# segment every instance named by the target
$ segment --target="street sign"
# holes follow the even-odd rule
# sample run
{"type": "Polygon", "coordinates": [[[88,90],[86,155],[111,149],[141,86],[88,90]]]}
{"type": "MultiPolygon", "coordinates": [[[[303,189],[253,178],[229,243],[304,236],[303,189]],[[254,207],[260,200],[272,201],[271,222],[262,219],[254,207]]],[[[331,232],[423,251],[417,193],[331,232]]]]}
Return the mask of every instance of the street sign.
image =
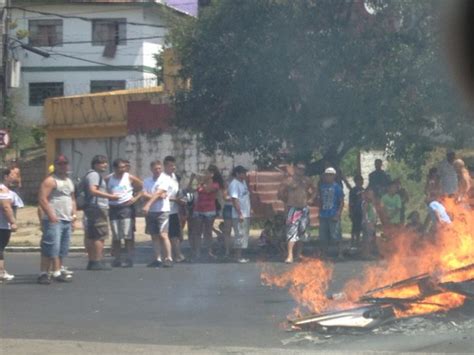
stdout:
{"type": "Polygon", "coordinates": [[[0,130],[0,149],[3,149],[8,147],[10,142],[10,138],[9,133],[7,130],[0,130]]]}

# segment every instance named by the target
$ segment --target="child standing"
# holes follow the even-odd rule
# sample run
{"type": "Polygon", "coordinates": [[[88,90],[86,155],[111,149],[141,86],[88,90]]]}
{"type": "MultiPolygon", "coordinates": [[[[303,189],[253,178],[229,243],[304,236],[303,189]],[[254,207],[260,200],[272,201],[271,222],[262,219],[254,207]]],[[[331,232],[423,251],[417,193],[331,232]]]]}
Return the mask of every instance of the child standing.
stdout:
{"type": "Polygon", "coordinates": [[[354,246],[359,245],[360,239],[360,235],[362,231],[362,194],[364,190],[363,185],[364,181],[362,175],[356,175],[354,178],[355,186],[351,188],[349,196],[349,210],[350,218],[352,223],[351,236],[351,245],[354,246]]]}
{"type": "Polygon", "coordinates": [[[362,212],[362,242],[362,257],[368,259],[372,258],[376,248],[376,234],[377,214],[374,202],[375,200],[375,195],[372,189],[368,189],[363,192],[362,197],[362,202],[361,206],[362,212]]]}

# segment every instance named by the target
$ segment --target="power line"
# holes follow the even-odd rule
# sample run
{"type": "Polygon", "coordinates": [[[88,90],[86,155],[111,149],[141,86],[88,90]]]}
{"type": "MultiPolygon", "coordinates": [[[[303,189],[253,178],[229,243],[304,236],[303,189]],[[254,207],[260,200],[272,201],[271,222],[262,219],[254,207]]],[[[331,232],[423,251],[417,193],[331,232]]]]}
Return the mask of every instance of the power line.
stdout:
{"type": "MultiPolygon", "coordinates": [[[[155,53],[156,51],[160,51],[160,48],[164,48],[166,46],[164,44],[156,43],[151,43],[152,47],[146,47],[143,42],[136,42],[134,43],[130,42],[129,44],[121,46],[117,46],[117,51],[120,55],[127,54],[132,54],[139,55],[138,50],[141,53],[155,53]]],[[[42,46],[38,48],[43,48],[46,50],[56,50],[63,53],[74,54],[102,54],[104,49],[105,45],[100,46],[93,46],[85,48],[81,47],[78,48],[74,46],[54,47],[56,46],[42,46]]]]}
{"type": "Polygon", "coordinates": [[[64,57],[81,61],[93,64],[97,64],[102,66],[114,68],[121,68],[127,71],[136,71],[142,73],[153,73],[148,70],[144,70],[137,68],[130,68],[130,66],[126,66],[114,65],[106,63],[96,61],[75,56],[64,53],[58,52],[51,50],[42,50],[28,45],[19,40],[14,38],[9,38],[18,43],[22,47],[27,50],[31,51],[37,54],[45,57],[49,57],[51,55],[61,56],[64,57]]]}
{"type": "MultiPolygon", "coordinates": [[[[99,10],[92,12],[88,11],[78,12],[71,12],[70,15],[94,15],[98,13],[107,13],[118,12],[122,12],[135,9],[138,8],[135,6],[133,7],[128,7],[117,9],[111,9],[103,10],[99,11],[99,10]]],[[[20,19],[25,20],[30,20],[41,19],[44,17],[40,16],[24,16],[20,19]]]]}
{"type": "MultiPolygon", "coordinates": [[[[138,53],[125,53],[121,52],[116,56],[125,57],[150,57],[156,55],[154,54],[159,54],[159,52],[149,52],[137,54],[138,53]]],[[[94,56],[97,55],[102,55],[104,51],[96,52],[92,52],[72,51],[61,51],[61,53],[71,55],[90,55],[94,56]]]]}
{"type": "MultiPolygon", "coordinates": [[[[122,12],[130,10],[133,10],[137,8],[137,6],[132,6],[126,7],[116,9],[98,10],[93,12],[87,11],[71,12],[70,15],[94,15],[98,13],[103,13],[122,12]]],[[[163,5],[179,12],[185,13],[175,4],[164,3],[163,5]]],[[[29,20],[34,19],[41,19],[41,16],[23,16],[22,19],[29,20]]],[[[194,5],[197,3],[195,2],[188,2],[182,3],[176,4],[180,6],[194,5]]],[[[118,3],[115,5],[123,5],[123,3],[118,3]]],[[[102,5],[104,4],[96,3],[95,5],[102,5]]],[[[74,5],[73,3],[69,5],[74,5]]],[[[9,7],[12,8],[14,7],[9,7]]],[[[34,11],[29,11],[32,12],[34,11]]]]}
{"type": "MultiPolygon", "coordinates": [[[[119,38],[120,41],[129,41],[140,40],[149,39],[164,38],[167,36],[161,35],[156,35],[154,36],[137,37],[127,38],[119,38]]],[[[82,41],[65,41],[57,43],[53,46],[49,46],[52,47],[54,47],[59,45],[68,44],[77,44],[92,43],[97,41],[91,40],[84,40],[82,41]]]]}
{"type": "MultiPolygon", "coordinates": [[[[62,14],[46,12],[42,11],[32,10],[20,7],[13,7],[9,6],[11,7],[5,7],[6,9],[13,10],[13,9],[20,10],[27,12],[35,13],[40,14],[46,16],[54,16],[62,18],[66,18],[77,19],[85,21],[92,22],[97,19],[95,19],[81,16],[67,15],[62,15],[62,14]]],[[[125,21],[122,22],[118,21],[114,21],[114,22],[137,26],[143,26],[159,28],[167,28],[166,26],[135,22],[131,22],[125,21]]]]}
{"type": "MultiPolygon", "coordinates": [[[[148,70],[144,70],[137,68],[130,68],[130,66],[113,65],[111,64],[96,61],[82,58],[58,52],[52,51],[46,51],[51,55],[55,55],[77,60],[94,64],[102,65],[102,66],[120,69],[121,68],[126,71],[136,71],[141,73],[154,74],[154,73],[148,70]]],[[[171,75],[166,75],[171,77],[173,76],[171,75]]]]}
{"type": "Polygon", "coordinates": [[[66,54],[53,51],[48,51],[51,55],[55,55],[73,59],[77,60],[94,64],[102,65],[102,66],[114,68],[122,68],[125,70],[129,71],[129,70],[141,72],[149,73],[149,71],[143,70],[136,68],[130,68],[129,66],[125,66],[113,65],[105,63],[87,59],[81,58],[79,57],[66,54]]]}

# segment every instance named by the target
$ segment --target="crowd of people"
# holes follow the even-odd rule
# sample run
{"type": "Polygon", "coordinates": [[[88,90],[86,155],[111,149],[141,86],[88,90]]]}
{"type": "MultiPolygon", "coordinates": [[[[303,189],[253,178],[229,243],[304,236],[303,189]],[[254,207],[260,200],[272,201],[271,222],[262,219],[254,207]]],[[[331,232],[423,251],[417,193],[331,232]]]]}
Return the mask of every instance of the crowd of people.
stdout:
{"type": "Polygon", "coordinates": [[[393,179],[383,168],[383,160],[375,159],[375,170],[369,174],[369,184],[364,188],[364,178],[360,175],[354,176],[354,186],[346,179],[338,168],[326,164],[317,185],[313,184],[313,180],[305,175],[306,164],[302,161],[294,163],[294,170],[281,185],[278,194],[279,199],[285,203],[286,216],[277,215],[274,219],[265,224],[261,239],[261,245],[284,255],[286,263],[291,263],[296,259],[301,259],[303,243],[308,237],[309,217],[309,206],[314,205],[319,206],[319,232],[320,254],[328,257],[331,244],[336,248],[338,259],[344,258],[342,239],[341,217],[344,206],[344,183],[349,191],[349,215],[351,222],[351,245],[360,252],[362,258],[371,260],[378,256],[376,239],[378,234],[383,238],[389,238],[403,230],[421,235],[433,235],[440,225],[449,224],[453,221],[442,202],[447,198],[453,198],[457,203],[469,208],[469,192],[471,188],[471,177],[462,159],[457,159],[454,152],[450,151],[440,165],[431,169],[427,178],[425,191],[427,212],[426,220],[422,221],[419,211],[412,211],[406,216],[406,210],[409,199],[409,195],[403,187],[399,178],[393,179]]]}
{"type": "MultiPolygon", "coordinates": [[[[68,253],[71,236],[78,223],[77,210],[83,210],[84,243],[88,257],[87,270],[96,271],[111,269],[104,261],[104,243],[111,233],[111,267],[134,267],[136,216],[143,213],[146,224],[145,233],[150,235],[153,247],[153,259],[146,265],[151,268],[169,268],[179,262],[221,258],[239,263],[248,263],[246,252],[249,242],[251,208],[250,195],[247,183],[247,170],[242,166],[236,166],[227,180],[215,165],[210,165],[202,174],[192,174],[187,185],[183,186],[176,172],[176,159],[170,156],[150,162],[150,176],[144,179],[130,174],[131,165],[126,159],[115,159],[112,164],[112,173],[109,173],[107,156],[97,155],[92,160],[90,169],[76,185],[70,177],[71,172],[68,157],[59,154],[40,187],[38,198],[39,203],[38,212],[42,228],[40,272],[37,283],[48,285],[52,282],[70,282],[74,273],[63,264],[68,253]],[[186,225],[191,254],[186,257],[181,249],[186,225]],[[216,249],[213,234],[217,235],[220,248],[216,249]],[[215,229],[216,218],[222,220],[215,229]]],[[[366,188],[362,175],[355,176],[353,187],[336,167],[326,164],[317,183],[307,175],[305,161],[295,161],[278,190],[278,198],[285,204],[285,214],[278,214],[266,221],[258,244],[272,253],[284,255],[283,259],[287,264],[302,259],[303,243],[309,238],[310,206],[317,205],[319,209],[319,239],[322,255],[328,255],[331,244],[336,246],[338,259],[343,257],[341,218],[344,207],[344,183],[349,189],[349,215],[352,223],[351,244],[360,248],[362,257],[371,259],[377,255],[376,239],[379,223],[383,224],[385,233],[403,226],[417,233],[423,233],[431,222],[432,228],[452,222],[443,204],[443,196],[450,196],[461,204],[468,204],[468,194],[471,187],[471,178],[462,160],[456,159],[455,152],[448,152],[446,160],[429,171],[425,188],[428,217],[423,223],[417,210],[405,215],[409,196],[398,179],[392,179],[384,169],[382,161],[377,159],[366,188]]],[[[18,193],[21,181],[18,165],[2,170],[0,185],[0,282],[15,278],[5,270],[4,253],[12,232],[17,229],[15,209],[23,205],[18,193]]]]}
{"type": "Polygon", "coordinates": [[[469,209],[469,192],[472,186],[470,174],[462,159],[456,159],[455,152],[449,151],[445,159],[436,167],[430,169],[426,180],[425,191],[425,201],[427,208],[426,219],[422,221],[419,211],[411,211],[406,217],[406,208],[409,198],[407,191],[402,187],[399,179],[392,179],[387,172],[383,170],[382,160],[378,159],[375,162],[375,169],[369,176],[369,185],[364,189],[362,176],[358,175],[354,178],[355,186],[350,188],[349,205],[349,212],[352,224],[351,241],[353,245],[357,245],[361,242],[362,257],[371,259],[377,255],[376,239],[377,231],[376,227],[378,223],[383,226],[382,237],[386,237],[404,230],[421,236],[426,235],[433,236],[440,226],[452,223],[452,218],[447,211],[444,202],[446,198],[451,198],[464,207],[469,209]],[[362,241],[359,240],[362,234],[362,241]]]}
{"type": "MultiPolygon", "coordinates": [[[[68,252],[72,232],[77,226],[77,210],[83,210],[84,243],[88,257],[87,269],[96,271],[111,269],[104,262],[104,243],[111,233],[111,254],[113,258],[110,267],[134,267],[136,217],[139,212],[145,215],[146,231],[151,237],[155,257],[146,266],[153,268],[161,267],[170,268],[175,263],[184,261],[185,257],[181,250],[181,243],[183,239],[183,229],[187,223],[191,251],[190,260],[200,260],[201,248],[205,249],[207,258],[216,258],[213,249],[212,236],[215,219],[222,210],[225,252],[224,257],[240,263],[248,263],[243,251],[248,247],[250,221],[250,196],[246,181],[247,170],[241,166],[234,167],[230,181],[225,181],[218,169],[212,165],[202,174],[193,174],[188,185],[184,187],[180,186],[180,178],[175,174],[176,160],[171,156],[165,157],[163,161],[155,160],[150,165],[150,176],[143,180],[130,173],[130,163],[124,159],[115,159],[112,164],[113,172],[108,174],[108,157],[97,155],[91,160],[91,168],[76,185],[70,177],[71,172],[68,157],[59,154],[40,187],[38,197],[38,213],[42,231],[40,272],[37,283],[70,282],[74,273],[63,264],[68,252]],[[233,245],[230,236],[232,229],[234,236],[233,245]]],[[[0,280],[10,280],[15,277],[5,270],[3,254],[11,235],[17,228],[14,212],[19,197],[13,189],[15,180],[11,169],[3,169],[0,190],[0,280]]]]}

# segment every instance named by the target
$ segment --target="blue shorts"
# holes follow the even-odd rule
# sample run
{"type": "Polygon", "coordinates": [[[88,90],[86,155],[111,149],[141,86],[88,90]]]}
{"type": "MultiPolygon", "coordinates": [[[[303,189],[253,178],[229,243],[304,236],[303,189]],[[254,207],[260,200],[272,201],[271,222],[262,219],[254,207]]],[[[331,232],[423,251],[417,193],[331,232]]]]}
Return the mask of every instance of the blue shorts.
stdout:
{"type": "Polygon", "coordinates": [[[216,213],[215,211],[203,212],[194,211],[193,214],[193,218],[200,218],[209,219],[213,219],[216,217],[216,213]]]}
{"type": "Polygon", "coordinates": [[[224,205],[223,210],[223,211],[222,215],[224,220],[231,220],[232,218],[232,214],[233,206],[231,205],[224,205]]]}
{"type": "Polygon", "coordinates": [[[43,233],[40,245],[42,255],[46,257],[64,257],[68,255],[70,241],[72,230],[72,226],[71,222],[67,221],[60,221],[57,223],[50,223],[49,220],[42,220],[42,231],[43,233]]]}

